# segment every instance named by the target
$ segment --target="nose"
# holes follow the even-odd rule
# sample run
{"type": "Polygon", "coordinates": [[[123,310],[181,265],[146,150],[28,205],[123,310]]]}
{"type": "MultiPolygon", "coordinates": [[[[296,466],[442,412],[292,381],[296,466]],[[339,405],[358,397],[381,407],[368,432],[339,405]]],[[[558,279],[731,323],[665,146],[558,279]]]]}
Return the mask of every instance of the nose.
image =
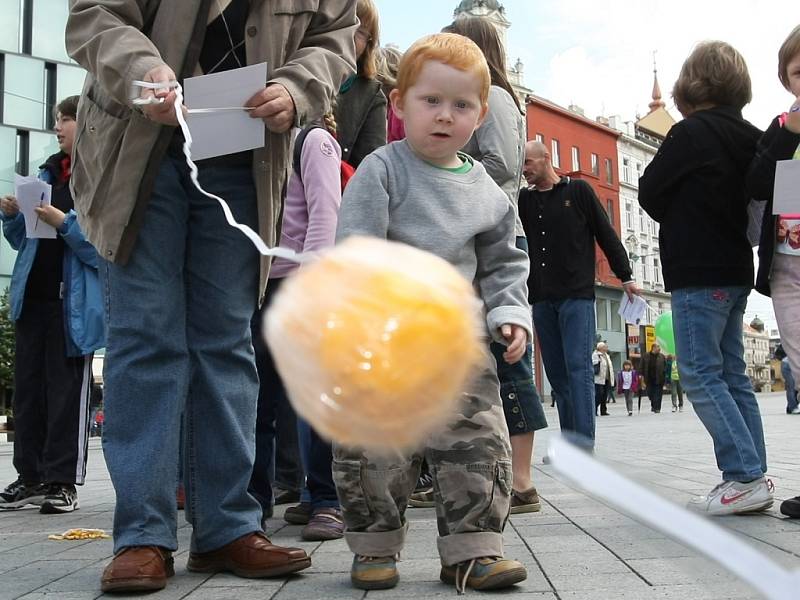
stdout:
{"type": "Polygon", "coordinates": [[[442,104],[440,109],[437,115],[437,121],[442,122],[452,122],[452,111],[450,107],[446,104],[442,104]]]}

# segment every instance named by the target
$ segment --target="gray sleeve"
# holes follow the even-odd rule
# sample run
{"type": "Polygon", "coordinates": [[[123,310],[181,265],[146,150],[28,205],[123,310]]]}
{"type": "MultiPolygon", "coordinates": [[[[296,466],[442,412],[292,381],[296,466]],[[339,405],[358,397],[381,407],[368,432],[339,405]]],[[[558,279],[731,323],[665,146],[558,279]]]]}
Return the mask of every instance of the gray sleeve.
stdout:
{"type": "Polygon", "coordinates": [[[506,201],[507,209],[501,221],[495,228],[480,234],[476,238],[476,248],[477,264],[476,281],[487,310],[487,324],[490,334],[494,340],[505,345],[505,340],[501,335],[499,329],[502,324],[515,324],[524,328],[528,333],[529,341],[533,339],[531,311],[527,301],[527,279],[529,271],[529,260],[526,253],[516,247],[514,231],[515,211],[511,203],[506,201]]]}
{"type": "MultiPolygon", "coordinates": [[[[489,109],[482,125],[475,131],[471,147],[476,149],[477,156],[472,156],[481,161],[490,177],[505,191],[507,183],[519,177],[517,171],[519,135],[523,134],[517,130],[516,108],[512,101],[507,101],[508,93],[501,89],[493,86],[490,90],[489,99],[489,109]]],[[[515,181],[518,187],[519,181],[515,181]]]]}
{"type": "Polygon", "coordinates": [[[370,155],[361,164],[355,174],[348,183],[342,197],[342,202],[338,217],[336,239],[337,243],[352,235],[363,235],[386,239],[388,230],[389,210],[388,177],[385,162],[374,155],[370,155]]]}

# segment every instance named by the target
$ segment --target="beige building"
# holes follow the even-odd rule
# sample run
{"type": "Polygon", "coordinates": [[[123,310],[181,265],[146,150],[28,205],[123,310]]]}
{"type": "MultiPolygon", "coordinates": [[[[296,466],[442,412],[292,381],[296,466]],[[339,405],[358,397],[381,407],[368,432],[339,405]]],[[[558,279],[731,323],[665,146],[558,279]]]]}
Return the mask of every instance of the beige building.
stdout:
{"type": "Polygon", "coordinates": [[[745,323],[743,329],[744,356],[747,374],[750,378],[756,392],[771,392],[772,379],[771,358],[769,346],[770,338],[764,328],[764,324],[757,316],[749,325],[745,323]]]}

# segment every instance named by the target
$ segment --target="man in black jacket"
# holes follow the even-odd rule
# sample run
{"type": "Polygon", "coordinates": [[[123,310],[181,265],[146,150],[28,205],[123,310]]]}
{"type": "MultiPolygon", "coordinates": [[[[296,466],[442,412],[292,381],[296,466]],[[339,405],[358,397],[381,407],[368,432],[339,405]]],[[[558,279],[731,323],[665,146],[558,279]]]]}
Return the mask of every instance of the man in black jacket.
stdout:
{"type": "Polygon", "coordinates": [[[592,189],[585,181],[559,177],[554,171],[548,149],[542,142],[530,141],[526,144],[523,173],[530,187],[521,191],[519,198],[519,214],[529,243],[531,267],[528,282],[529,300],[533,306],[533,318],[547,376],[556,395],[561,429],[578,434],[580,443],[588,447],[593,447],[595,429],[594,379],[591,358],[595,343],[594,281],[595,277],[595,241],[599,244],[629,298],[638,293],[626,252],[592,189]]]}

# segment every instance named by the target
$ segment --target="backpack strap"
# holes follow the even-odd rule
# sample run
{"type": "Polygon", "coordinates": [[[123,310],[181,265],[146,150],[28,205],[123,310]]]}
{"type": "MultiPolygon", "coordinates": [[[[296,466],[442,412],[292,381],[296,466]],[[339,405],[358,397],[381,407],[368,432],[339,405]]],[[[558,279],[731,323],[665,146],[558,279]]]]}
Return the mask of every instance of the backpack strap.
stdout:
{"type": "Polygon", "coordinates": [[[302,182],[301,165],[301,157],[303,145],[307,136],[313,129],[322,128],[321,124],[313,122],[308,124],[299,132],[294,141],[293,154],[292,168],[302,182]]]}

